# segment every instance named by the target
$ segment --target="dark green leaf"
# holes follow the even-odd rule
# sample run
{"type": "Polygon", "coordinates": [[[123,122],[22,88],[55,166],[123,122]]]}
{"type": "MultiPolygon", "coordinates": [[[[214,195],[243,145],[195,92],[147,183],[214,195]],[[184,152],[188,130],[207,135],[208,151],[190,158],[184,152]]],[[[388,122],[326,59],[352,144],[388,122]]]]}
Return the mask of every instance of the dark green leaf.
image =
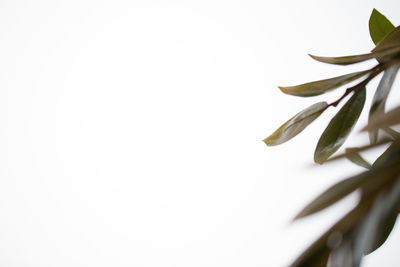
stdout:
{"type": "Polygon", "coordinates": [[[375,148],[384,144],[386,144],[394,140],[390,139],[391,138],[385,138],[376,143],[370,144],[363,146],[355,148],[350,149],[346,149],[345,153],[340,154],[330,158],[325,162],[328,162],[340,159],[345,158],[353,157],[353,154],[357,154],[360,152],[371,149],[375,148]]]}
{"type": "Polygon", "coordinates": [[[295,86],[283,87],[279,87],[283,93],[298,96],[306,97],[319,95],[331,90],[335,89],[343,85],[351,82],[365,75],[371,71],[369,70],[364,71],[356,72],[332,78],[311,82],[295,86]]]}
{"type": "Polygon", "coordinates": [[[348,148],[346,149],[347,157],[348,159],[355,164],[367,169],[369,169],[371,168],[371,164],[366,161],[358,152],[356,148],[348,148]]]}
{"type": "Polygon", "coordinates": [[[323,209],[331,205],[354,191],[361,187],[361,186],[369,176],[364,173],[362,175],[358,175],[344,180],[336,184],[328,189],[316,198],[305,207],[295,216],[294,220],[310,215],[323,209]]]}
{"type": "Polygon", "coordinates": [[[378,11],[375,9],[373,9],[369,21],[369,29],[371,37],[374,43],[376,44],[380,41],[395,28],[393,24],[383,15],[378,11]]]}
{"type": "Polygon", "coordinates": [[[314,161],[321,164],[326,161],[329,157],[339,149],[345,141],[358,119],[363,108],[365,102],[366,94],[366,90],[364,86],[363,88],[359,88],[359,91],[355,92],[354,94],[332,119],[327,127],[321,136],[317,145],[314,155],[314,161]]]}
{"type": "Polygon", "coordinates": [[[370,206],[370,203],[364,202],[359,204],[356,208],[351,211],[327,231],[304,251],[290,266],[293,267],[326,266],[326,261],[332,248],[329,243],[329,239],[333,234],[338,233],[342,235],[346,240],[354,227],[364,215],[370,206]]]}
{"type": "Polygon", "coordinates": [[[397,179],[394,184],[388,186],[380,192],[363,223],[363,226],[358,235],[359,242],[363,247],[363,252],[367,253],[371,253],[383,244],[392,230],[398,214],[400,206],[400,179],[397,179]]]}
{"type": "Polygon", "coordinates": [[[394,140],[400,139],[400,133],[396,131],[389,127],[384,128],[382,130],[388,134],[394,140]]]}
{"type": "Polygon", "coordinates": [[[397,107],[385,113],[379,114],[376,115],[371,118],[367,126],[362,129],[364,131],[368,131],[377,130],[382,128],[386,128],[400,123],[400,107],[397,107]]]}
{"type": "Polygon", "coordinates": [[[392,47],[387,49],[383,49],[378,51],[366,54],[355,55],[351,56],[335,57],[323,57],[311,55],[310,56],[314,59],[321,62],[331,64],[341,65],[345,65],[357,63],[367,60],[375,58],[379,58],[384,57],[395,54],[400,52],[400,47],[392,47]]]}
{"type": "MultiPolygon", "coordinates": [[[[369,114],[369,120],[370,122],[372,117],[383,113],[385,107],[386,101],[398,71],[400,64],[396,64],[391,66],[385,70],[380,82],[374,95],[372,103],[369,114]]],[[[370,142],[373,143],[377,142],[378,134],[378,130],[369,131],[370,142]]]]}
{"type": "Polygon", "coordinates": [[[319,116],[324,112],[329,105],[325,102],[319,102],[309,107],[298,113],[290,119],[263,141],[269,146],[278,145],[285,142],[289,140],[298,134],[302,131],[319,116]]]}
{"type": "Polygon", "coordinates": [[[392,31],[383,38],[376,46],[372,51],[372,52],[376,52],[381,51],[392,48],[397,47],[400,45],[400,26],[398,26],[392,31]]]}
{"type": "MultiPolygon", "coordinates": [[[[310,215],[323,209],[329,206],[355,191],[362,188],[364,192],[368,193],[388,184],[395,177],[399,176],[400,166],[400,154],[394,157],[393,153],[387,153],[384,158],[378,165],[374,163],[372,169],[346,179],[336,184],[329,188],[312,201],[295,216],[294,220],[310,215]]],[[[400,146],[397,143],[397,148],[400,146]]]]}
{"type": "Polygon", "coordinates": [[[398,140],[394,142],[376,159],[372,165],[373,168],[377,168],[381,166],[384,166],[389,161],[394,159],[395,161],[396,159],[396,151],[399,149],[400,145],[399,140],[398,140]]]}

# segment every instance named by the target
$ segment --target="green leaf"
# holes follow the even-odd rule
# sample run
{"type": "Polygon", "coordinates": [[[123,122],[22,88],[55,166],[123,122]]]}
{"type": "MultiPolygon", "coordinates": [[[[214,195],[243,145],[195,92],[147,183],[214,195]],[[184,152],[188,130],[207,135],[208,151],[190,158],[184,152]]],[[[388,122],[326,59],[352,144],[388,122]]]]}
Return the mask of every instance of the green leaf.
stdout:
{"type": "MultiPolygon", "coordinates": [[[[363,202],[347,214],[327,231],[322,235],[301,254],[290,266],[291,267],[323,266],[324,267],[326,266],[326,260],[329,256],[331,250],[333,249],[330,245],[330,237],[336,233],[340,233],[346,239],[349,237],[354,226],[358,224],[360,220],[368,210],[371,203],[363,202]]],[[[340,246],[343,242],[340,242],[340,246]]],[[[345,242],[347,240],[342,240],[345,242]]]]}
{"type": "MultiPolygon", "coordinates": [[[[380,82],[375,93],[373,98],[372,103],[369,114],[369,122],[375,116],[384,112],[386,101],[400,66],[400,64],[396,64],[391,66],[385,70],[380,82]]],[[[378,136],[378,130],[369,131],[370,142],[373,143],[377,142],[378,136]]]]}
{"type": "Polygon", "coordinates": [[[379,141],[376,143],[366,145],[359,147],[348,149],[346,149],[344,153],[337,155],[328,159],[326,162],[329,162],[334,161],[339,159],[352,157],[360,152],[375,148],[383,145],[393,141],[392,139],[388,138],[383,138],[383,139],[379,141]]]}
{"type": "Polygon", "coordinates": [[[391,47],[389,48],[380,50],[375,52],[364,54],[348,56],[338,57],[320,57],[322,56],[308,55],[311,57],[315,60],[319,61],[320,62],[331,64],[342,65],[347,65],[361,62],[367,60],[375,58],[379,58],[395,54],[400,52],[400,47],[391,47]]]}
{"type": "Polygon", "coordinates": [[[375,9],[373,9],[369,21],[369,31],[372,39],[375,44],[376,44],[380,41],[395,28],[393,24],[383,15],[378,11],[375,9]]]}
{"type": "Polygon", "coordinates": [[[376,46],[372,51],[373,52],[377,52],[392,48],[393,48],[400,45],[400,26],[398,26],[383,38],[376,46]]]}
{"type": "Polygon", "coordinates": [[[319,211],[326,208],[359,188],[360,188],[363,183],[368,177],[365,172],[363,174],[352,177],[344,180],[336,184],[329,188],[312,201],[305,207],[295,216],[293,220],[296,220],[303,217],[310,215],[319,211]]]}
{"type": "Polygon", "coordinates": [[[347,157],[348,159],[355,164],[364,168],[369,169],[371,168],[371,164],[369,163],[358,153],[357,148],[348,148],[346,149],[347,157]]]}
{"type": "Polygon", "coordinates": [[[362,129],[362,131],[368,131],[377,130],[382,128],[386,128],[400,123],[400,106],[399,106],[385,113],[379,114],[376,115],[371,118],[367,126],[362,129]]]}
{"type": "Polygon", "coordinates": [[[392,230],[398,214],[400,206],[400,179],[397,179],[394,183],[382,190],[376,199],[367,216],[364,220],[362,229],[358,234],[359,243],[361,243],[363,247],[363,251],[366,253],[371,253],[383,244],[392,230]]]}
{"type": "Polygon", "coordinates": [[[283,93],[298,96],[306,97],[319,95],[331,90],[335,89],[343,85],[351,82],[366,75],[371,70],[366,70],[364,71],[356,72],[339,76],[337,77],[316,81],[303,84],[295,86],[283,87],[278,87],[283,93]]]}
{"type": "Polygon", "coordinates": [[[372,165],[372,168],[378,168],[378,167],[386,165],[388,162],[389,161],[397,158],[398,157],[397,153],[396,153],[399,148],[400,144],[399,140],[398,140],[394,142],[376,159],[372,165]]]}
{"type": "Polygon", "coordinates": [[[385,132],[394,140],[400,139],[400,133],[396,131],[389,127],[388,127],[381,129],[385,132]]]}
{"type": "Polygon", "coordinates": [[[289,140],[298,134],[302,131],[311,123],[325,111],[328,106],[327,102],[321,102],[314,104],[298,113],[290,119],[263,141],[269,146],[272,146],[281,144],[289,140]]]}
{"type": "Polygon", "coordinates": [[[315,213],[329,206],[355,191],[361,188],[367,196],[370,192],[378,190],[379,188],[387,186],[395,178],[397,178],[400,170],[400,154],[395,158],[392,153],[389,161],[389,155],[385,157],[385,161],[380,161],[380,165],[375,165],[369,170],[357,175],[353,176],[333,185],[313,200],[296,215],[293,220],[295,220],[315,213]]]}
{"type": "Polygon", "coordinates": [[[364,86],[354,93],[354,94],[332,119],[325,130],[322,134],[317,145],[314,155],[314,161],[321,164],[326,161],[329,157],[339,149],[345,141],[353,128],[359,117],[364,105],[366,96],[366,90],[364,86]]]}

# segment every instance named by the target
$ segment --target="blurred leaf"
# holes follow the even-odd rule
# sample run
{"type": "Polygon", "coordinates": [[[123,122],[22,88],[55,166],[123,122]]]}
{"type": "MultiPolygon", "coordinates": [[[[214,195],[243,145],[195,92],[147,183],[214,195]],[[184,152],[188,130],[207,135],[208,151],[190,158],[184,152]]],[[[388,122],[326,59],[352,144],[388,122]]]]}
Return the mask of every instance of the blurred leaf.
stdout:
{"type": "Polygon", "coordinates": [[[374,52],[366,54],[355,55],[351,56],[335,57],[324,57],[312,55],[308,55],[311,57],[315,60],[325,63],[332,64],[341,65],[345,65],[357,63],[367,60],[375,58],[379,58],[395,54],[400,52],[400,47],[389,47],[391,48],[384,49],[374,52]]]}
{"type": "Polygon", "coordinates": [[[330,162],[336,160],[344,158],[352,157],[353,155],[354,154],[367,150],[375,148],[384,144],[386,144],[392,141],[392,139],[386,138],[385,138],[374,144],[369,144],[364,146],[348,149],[343,153],[335,156],[327,160],[326,162],[330,162]]]}
{"type": "Polygon", "coordinates": [[[377,168],[381,166],[384,166],[388,161],[392,160],[396,160],[396,159],[398,156],[396,152],[399,149],[400,145],[400,141],[398,140],[397,140],[391,144],[374,162],[372,165],[372,168],[377,168]]]}
{"type": "Polygon", "coordinates": [[[364,220],[357,238],[359,243],[362,248],[364,253],[371,253],[383,244],[392,230],[398,214],[400,206],[400,180],[398,177],[395,182],[389,185],[383,190],[381,190],[378,196],[375,200],[368,214],[364,220]]]}
{"type": "Polygon", "coordinates": [[[377,189],[386,184],[399,175],[400,167],[400,154],[396,157],[391,154],[387,154],[386,159],[390,156],[390,160],[382,160],[380,165],[375,165],[369,170],[346,179],[332,186],[325,191],[312,201],[295,216],[294,220],[310,215],[323,209],[329,206],[358,189],[362,188],[365,193],[368,193],[377,189]]]}
{"type": "Polygon", "coordinates": [[[298,113],[290,119],[263,141],[269,146],[278,145],[285,142],[289,140],[298,134],[302,131],[311,123],[325,111],[328,106],[327,102],[319,102],[309,107],[298,113]]]}
{"type": "Polygon", "coordinates": [[[369,177],[366,172],[365,173],[346,179],[336,184],[329,188],[324,192],[312,201],[297,214],[293,220],[297,220],[298,219],[310,215],[323,209],[331,205],[354,191],[361,187],[364,181],[369,177]]]}
{"type": "Polygon", "coordinates": [[[386,128],[381,129],[385,132],[395,140],[398,139],[400,139],[400,133],[396,131],[389,127],[384,127],[386,128]]]}
{"type": "Polygon", "coordinates": [[[395,28],[393,24],[383,15],[378,11],[375,9],[373,9],[372,13],[369,20],[369,31],[374,44],[376,44],[380,41],[395,28]]]}
{"type": "Polygon", "coordinates": [[[393,48],[400,45],[400,26],[398,26],[388,34],[380,41],[378,42],[376,46],[372,51],[372,52],[376,52],[385,50],[391,48],[393,48]]]}
{"type": "Polygon", "coordinates": [[[385,113],[379,114],[376,115],[371,118],[367,126],[362,129],[362,131],[368,131],[377,130],[382,128],[386,128],[400,123],[400,106],[399,106],[385,113]]]}
{"type": "MultiPolygon", "coordinates": [[[[384,112],[386,101],[400,66],[400,64],[394,64],[386,69],[381,79],[373,98],[372,103],[369,114],[369,120],[370,122],[372,117],[384,112]]],[[[378,134],[378,130],[370,130],[369,133],[370,142],[373,143],[377,142],[378,134]]]]}
{"type": "Polygon", "coordinates": [[[358,152],[356,148],[347,148],[346,150],[347,156],[346,156],[349,160],[355,164],[367,169],[369,169],[371,168],[371,164],[366,161],[358,152]]]}
{"type": "Polygon", "coordinates": [[[283,87],[279,87],[283,93],[298,96],[306,97],[319,95],[331,90],[335,89],[343,85],[351,82],[365,75],[371,71],[369,70],[364,71],[356,72],[332,78],[311,82],[295,86],[283,87]]]}
{"type": "Polygon", "coordinates": [[[314,161],[321,164],[327,160],[330,156],[338,150],[345,141],[358,119],[363,108],[365,102],[366,94],[366,90],[364,86],[354,93],[354,94],[332,119],[325,130],[322,134],[317,145],[314,155],[314,161]]]}
{"type": "Polygon", "coordinates": [[[322,266],[326,266],[327,259],[331,250],[334,249],[330,245],[329,239],[333,233],[340,233],[344,236],[344,240],[348,238],[350,234],[352,229],[357,225],[360,220],[365,214],[370,207],[370,203],[366,201],[358,205],[334,225],[312,244],[289,266],[294,267],[322,266]]]}

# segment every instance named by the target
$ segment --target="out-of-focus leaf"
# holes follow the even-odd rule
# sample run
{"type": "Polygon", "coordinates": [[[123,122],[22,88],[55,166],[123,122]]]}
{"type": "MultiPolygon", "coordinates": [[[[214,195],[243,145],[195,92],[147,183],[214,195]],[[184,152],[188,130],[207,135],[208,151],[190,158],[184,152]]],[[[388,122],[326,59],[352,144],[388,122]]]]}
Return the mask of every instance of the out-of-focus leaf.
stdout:
{"type": "Polygon", "coordinates": [[[323,209],[331,205],[354,191],[361,187],[363,183],[368,177],[365,172],[363,174],[352,177],[344,180],[334,185],[328,189],[316,198],[305,207],[295,216],[293,220],[296,220],[303,217],[310,215],[323,209]]]}
{"type": "Polygon", "coordinates": [[[325,111],[328,106],[327,102],[319,102],[303,110],[290,119],[263,141],[269,146],[278,145],[285,142],[289,140],[298,134],[302,131],[311,123],[325,111]]]}
{"type": "Polygon", "coordinates": [[[400,139],[400,133],[396,131],[389,127],[388,127],[381,129],[385,132],[395,140],[400,139]]]}
{"type": "Polygon", "coordinates": [[[331,90],[335,89],[343,85],[351,82],[355,80],[364,76],[370,72],[370,70],[356,72],[332,78],[311,82],[295,86],[283,87],[279,87],[283,93],[298,96],[306,97],[319,95],[331,90]]]}
{"type": "Polygon", "coordinates": [[[346,156],[349,160],[355,164],[367,169],[369,169],[371,168],[371,164],[366,161],[358,152],[356,148],[347,148],[346,150],[347,156],[346,156]]]}
{"type": "Polygon", "coordinates": [[[362,129],[362,131],[368,131],[377,130],[382,128],[386,128],[400,123],[400,106],[399,106],[385,113],[379,114],[376,115],[371,118],[367,126],[362,129]]]}
{"type": "Polygon", "coordinates": [[[385,160],[380,165],[375,165],[369,170],[346,179],[336,184],[329,188],[312,201],[295,216],[294,220],[310,215],[323,209],[329,206],[355,191],[362,188],[365,193],[373,191],[390,182],[393,178],[398,176],[400,169],[400,154],[398,157],[394,157],[391,153],[387,155],[386,159],[390,156],[390,160],[385,160]]]}
{"type": "Polygon", "coordinates": [[[364,105],[366,96],[366,91],[365,87],[359,89],[347,102],[332,119],[325,130],[322,134],[317,145],[314,155],[314,161],[321,164],[327,160],[330,156],[338,150],[345,141],[347,137],[353,128],[359,117],[364,105]]]}
{"type": "Polygon", "coordinates": [[[400,45],[400,26],[398,26],[388,34],[379,42],[378,42],[376,46],[372,51],[373,52],[383,51],[383,50],[395,47],[400,45]]]}
{"type": "Polygon", "coordinates": [[[357,237],[356,242],[361,246],[364,253],[371,253],[383,244],[392,230],[400,208],[400,180],[398,177],[395,182],[391,184],[379,193],[365,219],[357,237]]]}
{"type": "Polygon", "coordinates": [[[400,147],[400,141],[398,140],[397,140],[391,144],[374,162],[372,165],[372,168],[377,168],[381,166],[384,166],[388,161],[393,160],[395,161],[398,160],[400,161],[400,155],[398,155],[397,151],[399,151],[400,147]]]}
{"type": "MultiPolygon", "coordinates": [[[[383,113],[385,107],[386,101],[394,81],[398,71],[400,64],[394,64],[384,71],[384,73],[382,77],[375,93],[373,99],[369,114],[369,120],[370,122],[372,117],[383,113]]],[[[370,142],[373,143],[377,142],[378,134],[378,130],[369,131],[370,142]]]]}
{"type": "Polygon", "coordinates": [[[369,21],[369,30],[372,41],[373,40],[374,44],[376,44],[380,41],[396,27],[383,15],[378,11],[375,9],[373,9],[369,21]]]}
{"type": "Polygon", "coordinates": [[[363,146],[350,149],[352,150],[345,149],[347,150],[343,153],[330,158],[325,162],[329,162],[334,161],[339,159],[353,157],[353,154],[357,154],[360,152],[375,148],[379,146],[381,146],[388,143],[392,141],[392,139],[386,138],[385,138],[374,144],[370,144],[363,146]]]}
{"type": "Polygon", "coordinates": [[[294,267],[322,266],[325,267],[329,254],[332,249],[329,245],[328,241],[330,236],[334,233],[341,233],[346,239],[353,228],[357,225],[360,220],[365,214],[370,206],[370,203],[366,202],[361,203],[355,208],[346,215],[339,221],[334,225],[312,244],[289,266],[294,267]]]}
{"type": "Polygon", "coordinates": [[[395,54],[400,52],[400,47],[392,47],[387,49],[383,49],[378,51],[366,54],[355,55],[351,56],[335,57],[324,57],[312,55],[309,56],[313,58],[313,59],[324,63],[340,65],[347,65],[361,62],[367,60],[375,58],[380,58],[395,54]]]}

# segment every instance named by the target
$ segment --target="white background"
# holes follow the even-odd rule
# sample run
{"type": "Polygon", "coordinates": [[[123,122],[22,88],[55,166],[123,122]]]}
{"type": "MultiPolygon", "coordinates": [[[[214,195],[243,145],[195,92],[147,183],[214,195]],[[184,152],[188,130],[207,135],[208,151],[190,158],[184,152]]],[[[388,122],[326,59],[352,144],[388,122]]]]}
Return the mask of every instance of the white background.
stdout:
{"type": "MultiPolygon", "coordinates": [[[[374,6],[396,24],[400,24],[399,1],[247,1],[241,0],[221,1],[118,1],[11,1],[1,0],[0,5],[0,266],[141,266],[286,266],[319,234],[352,205],[355,196],[316,216],[291,224],[290,220],[303,206],[325,188],[336,181],[361,170],[347,162],[312,168],[313,150],[320,134],[335,110],[330,110],[304,132],[285,145],[269,148],[261,141],[287,119],[303,108],[322,99],[336,99],[340,91],[314,99],[304,99],[283,95],[276,85],[292,85],[344,73],[364,66],[334,67],[312,61],[306,53],[330,56],[369,52],[373,47],[368,31],[368,18],[374,6]]],[[[400,231],[398,226],[386,245],[364,260],[365,266],[397,266],[400,231]]],[[[355,134],[347,145],[362,143],[367,137],[355,134]]]]}

